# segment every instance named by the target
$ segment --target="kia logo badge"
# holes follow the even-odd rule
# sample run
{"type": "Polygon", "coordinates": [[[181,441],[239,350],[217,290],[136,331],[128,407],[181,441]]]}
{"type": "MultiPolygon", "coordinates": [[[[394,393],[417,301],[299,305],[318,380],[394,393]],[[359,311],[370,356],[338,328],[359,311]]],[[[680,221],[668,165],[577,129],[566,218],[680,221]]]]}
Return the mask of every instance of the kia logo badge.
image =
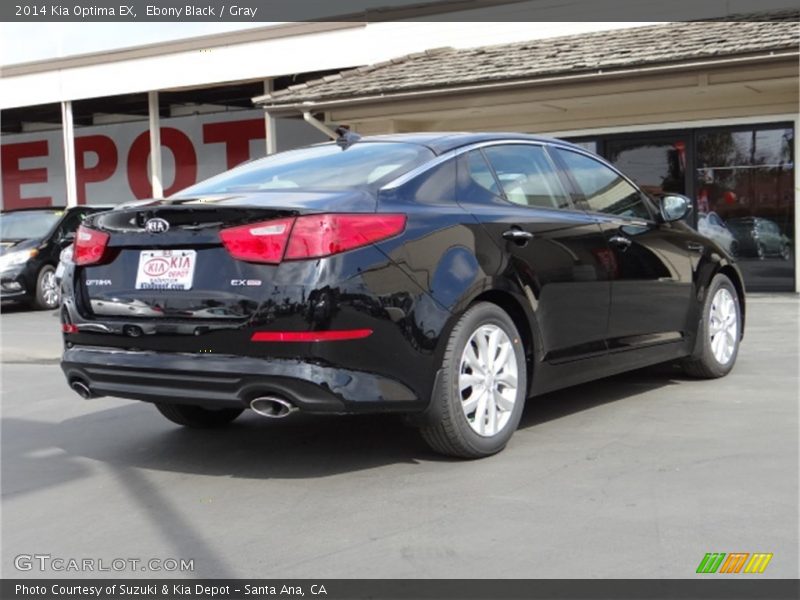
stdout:
{"type": "Polygon", "coordinates": [[[159,218],[152,218],[145,222],[145,228],[147,232],[152,233],[162,233],[168,231],[170,227],[169,223],[165,219],[159,218]]]}

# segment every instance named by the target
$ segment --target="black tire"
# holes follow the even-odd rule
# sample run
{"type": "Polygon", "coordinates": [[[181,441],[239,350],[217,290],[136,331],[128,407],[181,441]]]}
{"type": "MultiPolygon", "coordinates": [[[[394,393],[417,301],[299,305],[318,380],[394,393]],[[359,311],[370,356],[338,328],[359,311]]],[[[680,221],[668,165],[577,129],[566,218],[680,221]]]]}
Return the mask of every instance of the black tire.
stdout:
{"type": "Polygon", "coordinates": [[[767,255],[766,253],[766,249],[764,245],[760,243],[758,243],[756,252],[758,260],[763,260],[765,259],[767,255]]]}
{"type": "Polygon", "coordinates": [[[738,257],[739,253],[739,244],[738,242],[734,240],[735,241],[731,242],[730,248],[730,252],[731,256],[736,257],[738,257]]]}
{"type": "Polygon", "coordinates": [[[174,423],[191,428],[213,428],[225,426],[237,418],[243,411],[243,409],[222,409],[216,410],[203,408],[198,406],[178,404],[156,403],[155,406],[161,414],[174,423]]]}
{"type": "Polygon", "coordinates": [[[741,327],[742,321],[740,301],[737,293],[730,279],[722,274],[718,274],[711,280],[702,310],[702,316],[698,331],[699,342],[695,354],[682,362],[683,368],[687,375],[694,377],[707,379],[723,377],[731,371],[736,361],[742,331],[741,327]],[[712,347],[712,341],[709,332],[712,305],[717,294],[722,289],[726,289],[733,299],[737,324],[734,348],[729,360],[723,364],[715,357],[712,347]]]}
{"type": "Polygon", "coordinates": [[[60,301],[60,288],[55,282],[55,268],[50,265],[45,265],[40,270],[37,277],[36,288],[33,304],[34,308],[41,310],[53,310],[59,307],[60,301]]]}
{"type": "Polygon", "coordinates": [[[475,305],[468,309],[458,322],[450,335],[442,363],[442,372],[432,396],[427,418],[420,428],[421,436],[433,450],[444,455],[462,458],[479,458],[493,455],[505,447],[519,424],[527,393],[527,383],[525,353],[522,341],[517,329],[508,314],[495,304],[483,302],[475,305]],[[474,431],[462,408],[462,400],[459,388],[459,374],[464,349],[474,333],[483,325],[493,325],[499,327],[509,338],[516,363],[517,379],[516,395],[513,407],[508,411],[508,419],[503,427],[492,436],[483,436],[474,431]]]}
{"type": "Polygon", "coordinates": [[[784,245],[781,250],[781,258],[785,261],[786,261],[790,260],[792,255],[791,252],[789,245],[784,245]]]}

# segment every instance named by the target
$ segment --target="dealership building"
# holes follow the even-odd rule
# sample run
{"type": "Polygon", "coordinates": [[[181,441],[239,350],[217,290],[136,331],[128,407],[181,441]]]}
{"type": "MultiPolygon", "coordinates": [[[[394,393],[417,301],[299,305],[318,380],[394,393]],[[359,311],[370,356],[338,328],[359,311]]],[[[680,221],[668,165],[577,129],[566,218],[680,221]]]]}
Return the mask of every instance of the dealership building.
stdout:
{"type": "Polygon", "coordinates": [[[325,139],[332,126],[344,123],[362,135],[419,131],[514,131],[538,133],[569,139],[603,156],[633,178],[649,193],[678,192],[694,201],[693,226],[737,252],[750,290],[800,291],[796,237],[800,216],[797,205],[800,177],[794,164],[797,149],[800,25],[796,11],[737,21],[719,20],[641,25],[590,23],[350,22],[286,23],[112,51],[6,65],[2,69],[0,107],[3,209],[84,204],[113,204],[138,198],[165,196],[248,159],[325,139]]]}

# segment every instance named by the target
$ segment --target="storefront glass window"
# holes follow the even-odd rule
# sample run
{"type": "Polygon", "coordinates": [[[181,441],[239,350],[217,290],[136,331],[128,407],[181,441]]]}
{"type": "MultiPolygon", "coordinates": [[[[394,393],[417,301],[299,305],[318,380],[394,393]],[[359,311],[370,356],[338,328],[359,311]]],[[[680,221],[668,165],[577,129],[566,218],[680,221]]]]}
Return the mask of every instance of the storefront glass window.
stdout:
{"type": "Polygon", "coordinates": [[[706,223],[723,223],[715,228],[717,237],[725,237],[729,246],[737,255],[749,289],[794,289],[794,254],[795,246],[794,213],[795,208],[794,183],[793,128],[766,126],[743,129],[718,129],[697,132],[695,185],[699,227],[706,223]]]}
{"type": "Polygon", "coordinates": [[[646,138],[610,140],[607,144],[606,152],[608,160],[630,177],[646,192],[655,196],[665,193],[674,193],[685,194],[685,176],[687,141],[682,137],[674,136],[659,138],[650,136],[646,138]]]}

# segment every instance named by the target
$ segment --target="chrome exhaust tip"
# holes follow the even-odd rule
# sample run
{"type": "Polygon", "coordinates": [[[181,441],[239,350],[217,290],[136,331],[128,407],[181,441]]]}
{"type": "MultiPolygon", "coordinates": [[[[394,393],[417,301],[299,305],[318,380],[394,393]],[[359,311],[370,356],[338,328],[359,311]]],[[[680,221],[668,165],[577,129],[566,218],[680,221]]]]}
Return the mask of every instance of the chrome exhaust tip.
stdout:
{"type": "Polygon", "coordinates": [[[250,407],[253,411],[262,416],[275,419],[283,418],[298,410],[292,403],[282,398],[274,396],[256,398],[250,402],[250,407]]]}
{"type": "Polygon", "coordinates": [[[88,400],[95,396],[91,390],[82,380],[76,379],[71,382],[70,385],[71,389],[73,390],[84,399],[88,400]]]}

